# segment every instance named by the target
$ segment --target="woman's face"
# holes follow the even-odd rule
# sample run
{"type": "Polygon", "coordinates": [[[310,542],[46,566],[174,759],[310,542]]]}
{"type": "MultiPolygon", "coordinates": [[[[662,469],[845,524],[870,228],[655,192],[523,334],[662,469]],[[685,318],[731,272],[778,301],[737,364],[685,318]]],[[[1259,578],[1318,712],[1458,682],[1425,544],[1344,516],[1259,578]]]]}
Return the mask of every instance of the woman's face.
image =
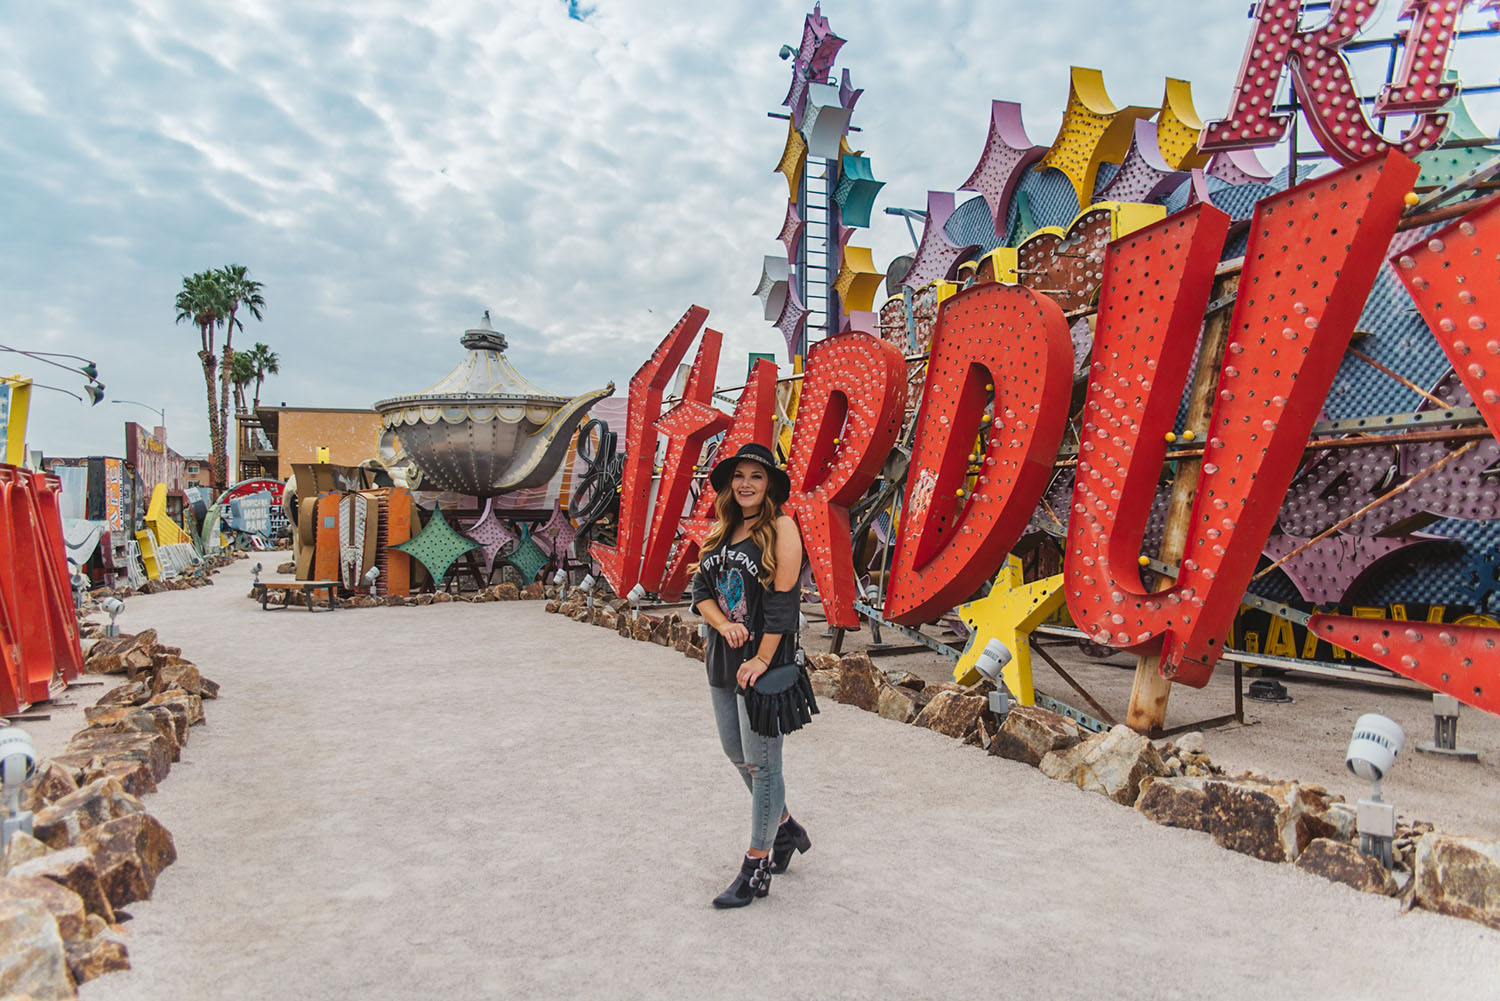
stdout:
{"type": "Polygon", "coordinates": [[[736,499],[745,515],[750,516],[758,511],[764,499],[768,485],[768,478],[765,468],[760,464],[751,460],[742,460],[736,465],[730,485],[736,499]]]}

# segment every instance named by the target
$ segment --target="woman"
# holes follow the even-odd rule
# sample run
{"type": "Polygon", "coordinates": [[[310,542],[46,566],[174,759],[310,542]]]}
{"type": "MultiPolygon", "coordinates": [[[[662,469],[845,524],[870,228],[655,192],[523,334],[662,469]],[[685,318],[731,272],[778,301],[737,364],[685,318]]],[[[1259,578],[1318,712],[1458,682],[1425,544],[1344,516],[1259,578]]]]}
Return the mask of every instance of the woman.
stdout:
{"type": "Polygon", "coordinates": [[[717,908],[741,907],[767,894],[772,874],[785,871],[794,852],[811,848],[807,832],[785,811],[785,790],[781,772],[782,736],[767,738],[750,729],[744,697],[736,691],[750,688],[771,665],[786,664],[796,655],[800,580],[803,550],[796,522],[780,512],[789,495],[790,481],[767,447],[751,442],[715,465],[708,479],[716,491],[716,522],[703,543],[701,560],[693,579],[693,604],[712,630],[706,645],[706,663],[714,711],[722,746],[752,794],[750,846],[734,883],[712,902],[717,908]]]}

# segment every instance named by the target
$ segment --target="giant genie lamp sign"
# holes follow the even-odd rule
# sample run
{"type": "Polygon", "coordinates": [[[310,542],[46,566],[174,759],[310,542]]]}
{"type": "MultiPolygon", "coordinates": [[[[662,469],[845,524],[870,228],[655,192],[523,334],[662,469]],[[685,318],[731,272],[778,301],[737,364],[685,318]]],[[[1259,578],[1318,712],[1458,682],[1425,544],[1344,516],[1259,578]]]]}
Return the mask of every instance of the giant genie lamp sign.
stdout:
{"type": "MultiPolygon", "coordinates": [[[[1418,167],[1402,153],[1388,150],[1267,199],[1255,211],[1192,507],[1190,534],[1176,579],[1166,590],[1147,590],[1139,574],[1144,527],[1230,220],[1216,208],[1199,203],[1112,243],[1106,255],[1064,564],[1066,603],[1075,622],[1102,644],[1160,657],[1163,675],[1200,688],[1208,682],[1399,219],[1418,167]]],[[[931,348],[885,612],[892,621],[918,624],[974,594],[1015,545],[1042,496],[1066,423],[1073,350],[1062,311],[1046,295],[993,282],[964,290],[943,303],[931,348]]],[[[707,330],[682,401],[659,418],[662,392],[702,327],[707,311],[693,306],[631,381],[618,545],[593,549],[618,594],[639,584],[665,595],[679,593],[711,512],[712,488],[705,483],[690,518],[681,517],[702,444],[727,426],[726,448],[769,435],[772,366],[761,363],[732,418],[708,406],[721,335],[707,330]],[[659,435],[668,442],[654,511],[648,510],[659,435]]],[[[854,332],[828,339],[810,351],[790,451],[791,498],[829,623],[850,629],[858,626],[848,509],[877,479],[900,429],[906,389],[906,365],[898,348],[869,334],[854,332]]],[[[1494,433],[1500,424],[1500,200],[1489,202],[1392,262],[1494,433]]],[[[1309,625],[1320,637],[1486,711],[1500,712],[1499,629],[1439,623],[1393,622],[1320,614],[1309,625]]]]}

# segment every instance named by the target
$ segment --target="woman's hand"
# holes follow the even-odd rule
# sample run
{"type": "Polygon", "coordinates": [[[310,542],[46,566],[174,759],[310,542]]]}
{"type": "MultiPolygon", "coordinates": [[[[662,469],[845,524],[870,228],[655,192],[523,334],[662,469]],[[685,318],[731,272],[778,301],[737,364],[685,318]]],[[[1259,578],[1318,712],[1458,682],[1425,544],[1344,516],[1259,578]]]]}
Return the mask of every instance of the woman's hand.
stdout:
{"type": "Polygon", "coordinates": [[[729,646],[736,648],[740,647],[749,641],[750,635],[748,628],[745,624],[726,620],[723,624],[717,627],[719,633],[729,646]]]}
{"type": "Polygon", "coordinates": [[[768,664],[757,656],[742,663],[737,673],[736,678],[738,686],[743,689],[750,689],[758,679],[762,675],[768,670],[768,664]]]}

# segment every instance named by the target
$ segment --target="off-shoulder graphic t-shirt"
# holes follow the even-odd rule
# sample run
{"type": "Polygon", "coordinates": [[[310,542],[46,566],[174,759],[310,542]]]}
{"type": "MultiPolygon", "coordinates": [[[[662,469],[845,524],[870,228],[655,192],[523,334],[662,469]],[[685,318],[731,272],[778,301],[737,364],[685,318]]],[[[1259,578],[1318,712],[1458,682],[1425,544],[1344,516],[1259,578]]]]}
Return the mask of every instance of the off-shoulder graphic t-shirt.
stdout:
{"type": "Polygon", "coordinates": [[[693,606],[712,598],[730,621],[746,625],[751,637],[743,647],[731,647],[717,631],[709,631],[705,649],[709,685],[720,688],[735,687],[736,674],[744,661],[755,656],[761,637],[768,632],[780,632],[783,636],[771,663],[778,664],[789,662],[795,654],[797,619],[797,592],[768,592],[760,582],[762,551],[751,537],[738,543],[722,545],[704,557],[693,580],[693,606]],[[781,606],[791,607],[790,622],[781,606]]]}

